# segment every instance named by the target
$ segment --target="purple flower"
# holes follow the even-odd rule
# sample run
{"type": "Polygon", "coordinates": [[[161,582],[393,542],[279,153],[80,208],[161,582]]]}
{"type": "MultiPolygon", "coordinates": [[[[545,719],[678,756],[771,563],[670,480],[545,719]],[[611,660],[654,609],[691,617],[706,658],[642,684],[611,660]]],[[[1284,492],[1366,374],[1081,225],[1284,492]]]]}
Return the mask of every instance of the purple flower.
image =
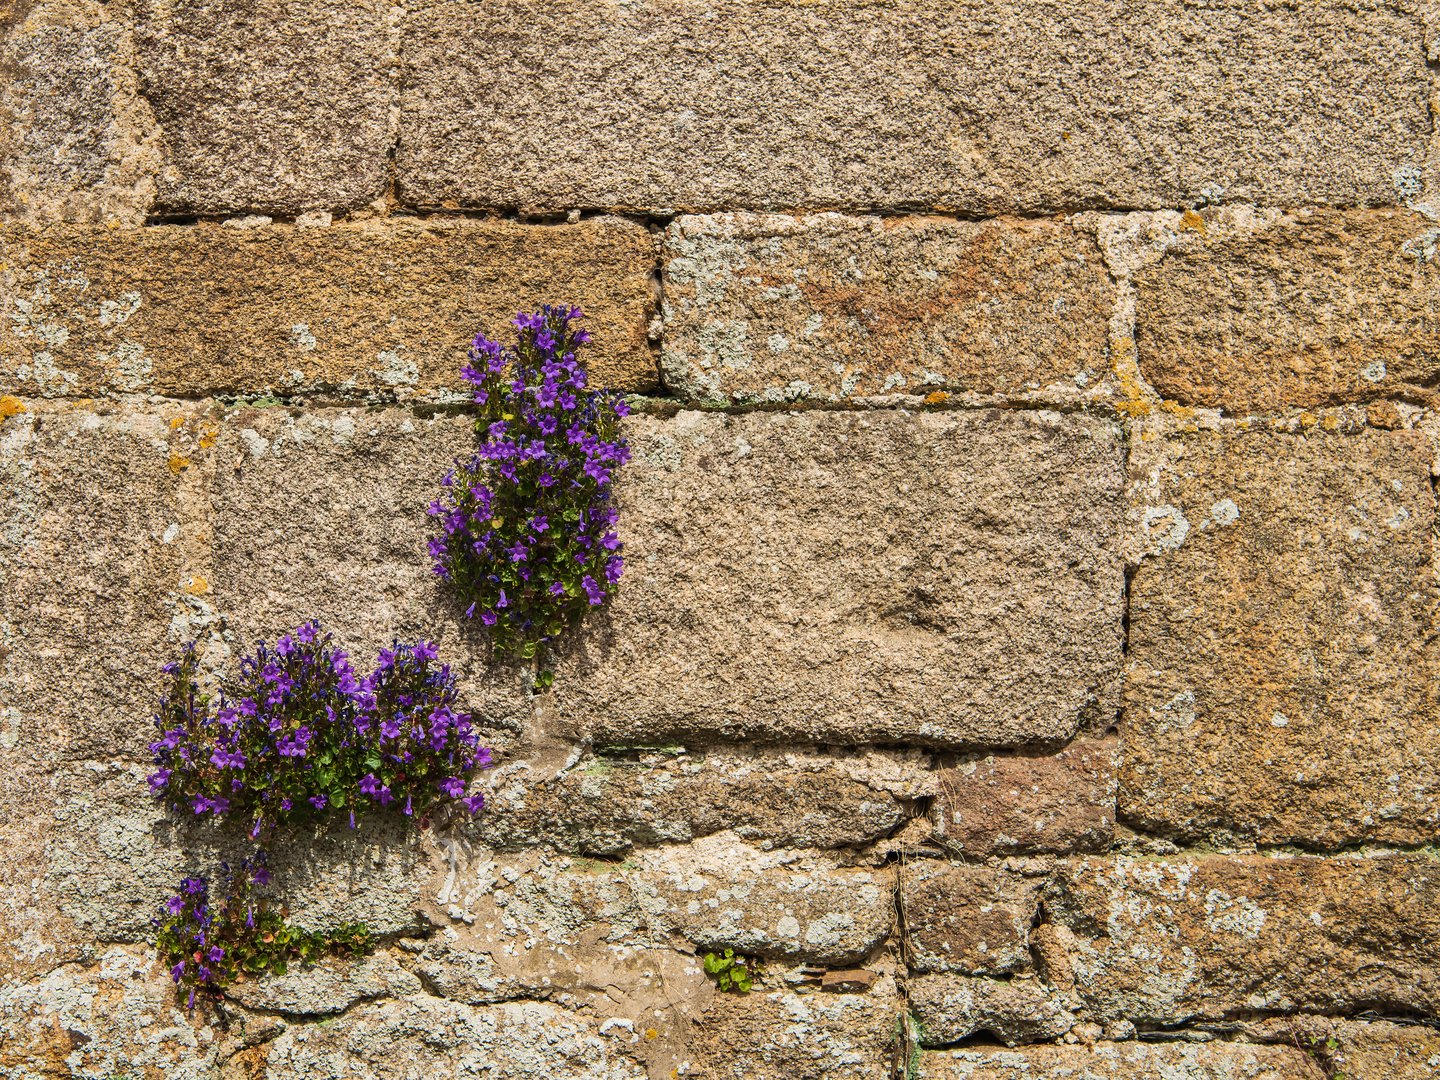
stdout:
{"type": "Polygon", "coordinates": [[[438,647],[432,642],[422,640],[416,644],[413,650],[413,654],[416,660],[423,661],[435,660],[438,656],[438,647]]]}
{"type": "Polygon", "coordinates": [[[311,803],[317,810],[323,810],[327,804],[327,797],[324,795],[310,796],[307,801],[311,803]]]}
{"type": "Polygon", "coordinates": [[[440,791],[451,798],[457,799],[464,795],[466,785],[464,781],[457,777],[449,777],[439,782],[438,786],[440,791]]]}
{"type": "Polygon", "coordinates": [[[167,786],[173,771],[166,768],[160,768],[154,773],[150,774],[146,779],[152,793],[158,795],[167,786]]]}
{"type": "Polygon", "coordinates": [[[211,963],[218,963],[224,959],[225,955],[225,949],[216,945],[211,947],[207,954],[207,957],[211,963]]]}
{"type": "MultiPolygon", "coordinates": [[[[186,970],[186,962],[182,960],[174,965],[171,969],[171,976],[173,981],[178,984],[182,979],[186,970]]],[[[193,1001],[193,991],[192,993],[192,1003],[193,1001]]]]}
{"type": "Polygon", "coordinates": [[[582,576],[581,585],[586,594],[590,604],[596,606],[603,602],[605,595],[604,591],[589,574],[582,576]]]}
{"type": "Polygon", "coordinates": [[[478,793],[462,800],[463,804],[472,815],[478,813],[485,803],[484,794],[478,793]]]}
{"type": "Polygon", "coordinates": [[[177,895],[168,898],[165,904],[165,910],[171,915],[178,915],[183,912],[185,905],[183,897],[177,895]]]}
{"type": "Polygon", "coordinates": [[[362,793],[369,795],[373,795],[377,793],[380,788],[380,783],[377,777],[373,773],[369,773],[359,781],[359,788],[362,793]]]}

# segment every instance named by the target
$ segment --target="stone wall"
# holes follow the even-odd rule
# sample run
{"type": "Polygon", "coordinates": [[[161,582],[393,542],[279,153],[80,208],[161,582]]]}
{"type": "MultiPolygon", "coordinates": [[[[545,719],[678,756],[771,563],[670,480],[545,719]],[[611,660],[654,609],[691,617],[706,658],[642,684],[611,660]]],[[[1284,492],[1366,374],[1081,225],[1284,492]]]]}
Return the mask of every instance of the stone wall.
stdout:
{"type": "Polygon", "coordinates": [[[1433,9],[1408,2],[909,0],[0,0],[0,1077],[460,1077],[1017,1080],[1125,1078],[1416,1080],[1440,1074],[1440,602],[1436,565],[1440,280],[1433,9]],[[499,752],[486,813],[472,825],[417,833],[379,822],[314,836],[276,868],[296,921],[317,928],[362,918],[384,938],[375,955],[236,986],[223,1013],[185,1013],[149,943],[149,920],[180,875],[223,857],[226,837],[166,819],[143,784],[159,665],[196,637],[210,673],[313,614],[357,656],[420,634],[439,640],[499,752]],[[456,372],[471,334],[550,299],[590,312],[596,377],[633,393],[632,461],[617,481],[629,569],[615,602],[564,646],[552,689],[535,694],[530,671],[493,664],[428,573],[424,509],[445,466],[472,442],[456,372]],[[725,946],[766,962],[749,995],[718,994],[697,957],[725,946]]]}

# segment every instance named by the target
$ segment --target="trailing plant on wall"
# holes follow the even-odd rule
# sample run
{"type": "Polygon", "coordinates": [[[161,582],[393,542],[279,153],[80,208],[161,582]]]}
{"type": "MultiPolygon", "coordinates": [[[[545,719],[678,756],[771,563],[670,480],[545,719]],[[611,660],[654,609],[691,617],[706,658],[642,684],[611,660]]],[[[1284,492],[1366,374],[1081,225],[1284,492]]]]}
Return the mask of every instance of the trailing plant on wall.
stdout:
{"type": "Polygon", "coordinates": [[[473,815],[484,805],[483,794],[468,792],[475,774],[490,763],[491,751],[481,745],[470,716],[456,710],[456,679],[431,642],[382,649],[374,669],[361,679],[317,622],[311,620],[270,646],[262,642],[213,701],[197,686],[198,659],[193,642],[178,661],[164,666],[171,683],[154,720],[161,734],[150,746],[157,768],[148,778],[152,793],[180,815],[239,821],[260,849],[255,861],[223,876],[219,895],[212,897],[208,881],[192,877],[165,906],[156,942],[169,958],[177,985],[217,992],[233,978],[253,969],[279,971],[289,956],[307,959],[331,944],[352,948],[369,939],[363,927],[346,927],[339,937],[321,938],[287,926],[253,888],[268,883],[263,858],[280,828],[344,814],[352,828],[364,814],[387,811],[423,818],[441,805],[457,805],[473,815]]]}
{"type": "Polygon", "coordinates": [[[435,572],[455,589],[467,615],[485,626],[497,651],[528,658],[606,598],[620,578],[624,567],[611,492],[614,471],[629,460],[629,447],[618,434],[619,420],[630,411],[617,392],[588,390],[586,369],[577,357],[591,336],[575,325],[583,316],[579,309],[547,306],[515,316],[516,344],[507,348],[478,334],[461,375],[472,385],[480,447],[468,460],[460,461],[441,479],[442,494],[428,509],[438,528],[429,545],[435,572]]]}

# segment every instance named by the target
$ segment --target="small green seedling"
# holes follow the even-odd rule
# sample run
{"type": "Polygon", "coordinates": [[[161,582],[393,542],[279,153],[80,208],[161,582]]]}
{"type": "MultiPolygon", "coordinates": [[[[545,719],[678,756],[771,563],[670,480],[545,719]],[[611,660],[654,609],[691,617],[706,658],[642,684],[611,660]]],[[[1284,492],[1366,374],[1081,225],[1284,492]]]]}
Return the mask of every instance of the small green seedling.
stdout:
{"type": "Polygon", "coordinates": [[[715,978],[718,988],[723,992],[742,994],[750,992],[753,987],[755,978],[759,972],[758,962],[735,954],[733,949],[727,947],[722,953],[708,952],[703,957],[704,970],[715,978]]]}

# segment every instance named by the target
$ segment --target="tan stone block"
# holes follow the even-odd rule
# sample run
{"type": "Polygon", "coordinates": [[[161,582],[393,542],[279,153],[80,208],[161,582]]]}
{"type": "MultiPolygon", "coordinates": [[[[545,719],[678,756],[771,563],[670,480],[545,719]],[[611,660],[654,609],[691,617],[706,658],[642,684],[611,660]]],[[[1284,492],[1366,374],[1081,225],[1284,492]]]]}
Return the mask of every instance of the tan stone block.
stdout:
{"type": "Polygon", "coordinates": [[[593,1015],[539,1000],[472,1007],[418,993],[402,999],[361,1004],[326,1024],[293,1025],[268,1045],[263,1060],[265,1077],[334,1076],[356,1077],[423,1076],[459,1076],[492,1070],[501,1062],[506,1074],[516,1077],[574,1077],[578,1080],[645,1080],[648,1073],[624,1039],[600,1035],[601,1021],[593,1015]]]}
{"type": "Polygon", "coordinates": [[[1013,395],[1034,391],[1069,397],[1108,371],[1107,327],[1115,291],[1093,237],[1056,222],[999,220],[980,223],[930,217],[899,218],[728,214],[678,219],[667,231],[664,251],[665,333],[661,364],[668,388],[686,398],[717,401],[835,400],[895,393],[923,395],[939,391],[1013,395]]]}
{"type": "Polygon", "coordinates": [[[596,339],[587,362],[595,384],[634,390],[653,388],[656,372],[646,339],[655,245],[644,228],[612,218],[567,226],[533,226],[465,221],[378,222],[310,228],[277,226],[237,229],[205,224],[112,230],[83,228],[7,229],[0,236],[0,390],[31,396],[141,391],[175,395],[327,393],[349,398],[403,396],[458,401],[465,385],[458,375],[471,340],[479,330],[507,342],[515,311],[548,302],[579,304],[596,339]]]}
{"type": "Polygon", "coordinates": [[[23,759],[37,765],[67,759],[144,756],[152,734],[151,718],[161,684],[158,670],[190,632],[200,547],[206,543],[204,492],[207,452],[199,446],[213,426],[201,405],[172,404],[149,411],[122,408],[100,412],[32,404],[27,411],[0,422],[0,758],[13,768],[23,759]]]}
{"type": "Polygon", "coordinates": [[[980,1048],[921,1054],[919,1065],[919,1080],[1064,1080],[1082,1076],[1088,1080],[1135,1080],[1142,1077],[1183,1077],[1187,1080],[1321,1080],[1322,1075],[1304,1053],[1292,1047],[1225,1043],[1101,1043],[1092,1046],[1037,1046],[1014,1050],[980,1048]]]}
{"type": "Polygon", "coordinates": [[[1134,441],[1130,515],[1141,563],[1131,585],[1128,668],[1119,800],[1121,819],[1166,835],[1190,838],[1233,834],[1263,842],[1330,846],[1365,840],[1411,844],[1434,840],[1440,815],[1433,608],[1437,599],[1431,544],[1437,506],[1430,482],[1431,449],[1419,431],[1302,437],[1228,431],[1134,441]]]}
{"type": "Polygon", "coordinates": [[[1366,399],[1433,382],[1440,373],[1440,269],[1434,259],[1439,230],[1422,216],[1406,211],[1317,211],[1283,214],[1239,210],[1195,214],[1195,227],[1173,232],[1163,257],[1132,275],[1136,291],[1136,341],[1141,371],[1160,394],[1189,405],[1217,406],[1238,414],[1366,399]]]}
{"type": "Polygon", "coordinates": [[[1396,1024],[1387,1022],[1339,1022],[1334,1025],[1334,1033],[1339,1045],[1332,1058],[1335,1067],[1354,1080],[1428,1080],[1440,1074],[1440,1034],[1429,1026],[1396,1024]]]}
{"type": "Polygon", "coordinates": [[[1101,739],[1079,739],[1057,753],[991,755],[966,761],[938,772],[933,814],[935,838],[949,851],[975,856],[1039,852],[1096,851],[1108,850],[1113,834],[1120,743],[1114,736],[1101,739]]]}
{"type": "Polygon", "coordinates": [[[1036,916],[1040,883],[1008,871],[977,866],[918,860],[906,865],[901,874],[900,903],[910,951],[910,967],[917,973],[943,972],[976,975],[1000,975],[1030,969],[1029,932],[1036,916]]]}
{"type": "Polygon", "coordinates": [[[405,410],[318,410],[300,413],[277,408],[241,408],[226,415],[218,440],[214,503],[212,601],[232,635],[232,661],[251,650],[258,639],[272,641],[310,618],[318,618],[361,671],[369,671],[379,650],[399,641],[433,640],[457,674],[463,700],[484,728],[522,729],[531,716],[530,691],[534,675],[507,663],[493,663],[488,645],[463,617],[432,571],[426,545],[430,527],[425,507],[439,495],[441,474],[476,445],[472,421],[456,414],[422,418],[405,410]]]}
{"type": "Polygon", "coordinates": [[[1201,1018],[1219,1019],[1241,1012],[1276,1014],[1310,1011],[1342,1014],[1370,1008],[1382,1013],[1433,1015],[1440,1006],[1440,862],[1425,854],[1366,857],[1226,857],[1088,860],[1066,868],[1044,899],[1049,918],[1070,931],[1070,961],[1079,994],[1093,1018],[1174,1025],[1201,1018]]]}
{"type": "Polygon", "coordinates": [[[487,845],[507,851],[547,846],[580,854],[608,856],[623,854],[635,845],[682,842],[729,829],[748,841],[788,847],[859,847],[889,834],[905,819],[904,805],[886,787],[846,768],[847,761],[819,753],[765,751],[647,754],[635,761],[600,757],[550,780],[534,780],[527,771],[507,770],[488,797],[488,812],[475,820],[475,832],[487,845]]]}
{"type": "Polygon", "coordinates": [[[891,1075],[896,1058],[901,1005],[894,979],[887,974],[861,995],[764,989],[741,995],[716,994],[710,1009],[699,1018],[689,1048],[692,1062],[703,1071],[700,1075],[728,1080],[756,1080],[761,1077],[795,1080],[870,1080],[891,1075]]]}
{"type": "Polygon", "coordinates": [[[628,571],[611,605],[593,618],[556,668],[555,714],[599,745],[746,738],[823,743],[913,743],[956,747],[1066,740],[1083,720],[1113,717],[1120,638],[1121,567],[1117,556],[1119,453],[1114,427],[1106,421],[1047,413],[822,413],[725,415],[683,412],[671,419],[632,417],[627,428],[634,456],[616,479],[628,571]]]}
{"type": "Polygon", "coordinates": [[[341,5],[310,0],[138,0],[134,16],[141,86],[163,130],[160,144],[164,159],[159,188],[159,205],[172,213],[279,212],[348,209],[382,198],[388,185],[394,104],[395,17],[389,0],[356,0],[341,5]]]}
{"type": "Polygon", "coordinates": [[[980,1032],[992,1035],[1008,1046],[1057,1040],[1069,1032],[1076,1018],[1055,993],[1038,980],[1029,978],[996,979],[936,974],[918,976],[907,981],[907,1003],[918,1027],[917,1040],[922,1046],[937,1047],[957,1043],[980,1032]]]}
{"type": "Polygon", "coordinates": [[[1169,208],[1219,198],[1277,204],[1393,204],[1398,169],[1406,180],[1424,161],[1431,128],[1421,20],[1388,4],[1343,0],[1260,10],[1238,0],[1200,6],[1169,0],[1140,8],[972,0],[943,6],[852,2],[649,2],[618,8],[583,0],[561,2],[430,0],[407,8],[396,191],[405,203],[564,208],[715,209],[926,207],[980,214],[1098,207],[1169,208]]]}
{"type": "Polygon", "coordinates": [[[0,15],[0,220],[61,221],[142,223],[153,202],[160,160],[155,145],[159,132],[148,104],[142,99],[134,72],[133,35],[126,21],[113,17],[113,6],[89,0],[41,0],[12,6],[8,15],[0,15]]]}
{"type": "Polygon", "coordinates": [[[622,864],[585,859],[558,859],[536,851],[500,857],[478,847],[455,851],[428,891],[437,899],[433,918],[465,923],[490,940],[489,951],[534,948],[538,942],[568,951],[602,942],[618,947],[663,948],[682,945],[699,953],[733,948],[737,953],[778,961],[848,967],[866,959],[886,941],[894,927],[894,876],[890,870],[848,867],[831,855],[782,849],[763,851],[723,834],[690,843],[638,849],[622,864]]]}

